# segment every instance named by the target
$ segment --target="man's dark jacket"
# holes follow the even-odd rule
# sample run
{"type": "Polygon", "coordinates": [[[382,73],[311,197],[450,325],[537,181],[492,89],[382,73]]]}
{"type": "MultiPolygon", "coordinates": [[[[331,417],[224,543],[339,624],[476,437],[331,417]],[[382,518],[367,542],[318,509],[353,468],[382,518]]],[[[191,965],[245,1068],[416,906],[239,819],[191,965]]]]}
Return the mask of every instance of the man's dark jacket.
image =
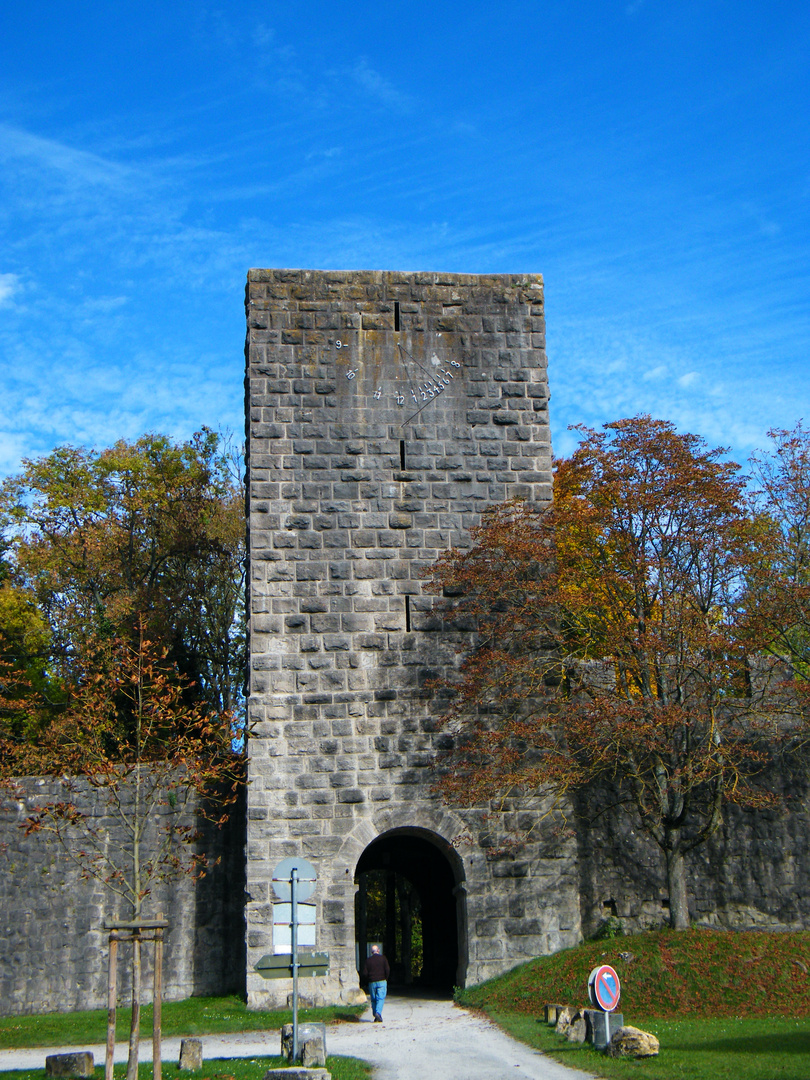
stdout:
{"type": "Polygon", "coordinates": [[[389,978],[390,970],[388,962],[384,955],[378,954],[372,954],[367,957],[364,965],[362,974],[371,982],[385,981],[389,978]]]}

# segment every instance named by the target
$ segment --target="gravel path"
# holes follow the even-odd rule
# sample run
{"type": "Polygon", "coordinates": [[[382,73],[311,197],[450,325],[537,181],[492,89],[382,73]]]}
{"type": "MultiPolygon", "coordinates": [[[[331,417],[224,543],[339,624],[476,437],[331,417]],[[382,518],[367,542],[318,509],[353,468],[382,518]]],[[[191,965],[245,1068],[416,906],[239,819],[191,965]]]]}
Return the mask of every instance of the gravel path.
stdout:
{"type": "MultiPolygon", "coordinates": [[[[391,996],[385,1002],[383,1024],[374,1024],[368,1012],[358,1023],[341,1023],[327,1028],[327,1053],[359,1057],[373,1064],[375,1080],[564,1080],[593,1080],[593,1074],[568,1068],[510,1038],[490,1022],[455,1006],[451,1001],[391,996]]],[[[279,1031],[202,1036],[205,1059],[278,1055],[279,1031]]],[[[40,1048],[33,1050],[0,1050],[0,1070],[44,1068],[45,1056],[60,1050],[40,1048]]],[[[178,1062],[180,1038],[164,1039],[162,1056],[165,1063],[178,1062]]],[[[104,1046],[75,1047],[93,1051],[97,1065],[104,1062],[104,1046]]],[[[151,1040],[141,1041],[141,1060],[151,1060],[151,1040]]],[[[126,1061],[127,1045],[118,1043],[115,1061],[126,1061]]]]}

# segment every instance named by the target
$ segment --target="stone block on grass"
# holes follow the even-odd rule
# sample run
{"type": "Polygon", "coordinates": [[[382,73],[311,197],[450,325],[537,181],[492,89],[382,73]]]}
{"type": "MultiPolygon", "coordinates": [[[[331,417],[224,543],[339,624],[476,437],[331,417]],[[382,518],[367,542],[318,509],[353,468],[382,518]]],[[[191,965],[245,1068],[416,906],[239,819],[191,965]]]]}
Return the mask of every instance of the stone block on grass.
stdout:
{"type": "MultiPolygon", "coordinates": [[[[299,1062],[305,1057],[305,1047],[309,1046],[306,1056],[313,1064],[324,1065],[327,1053],[326,1036],[326,1027],[325,1023],[308,1022],[298,1024],[299,1062]]],[[[281,1055],[292,1063],[292,1055],[293,1025],[289,1023],[282,1026],[281,1033],[281,1055]]]]}
{"type": "Polygon", "coordinates": [[[46,1056],[46,1073],[47,1077],[68,1078],[79,1078],[92,1077],[94,1073],[94,1058],[92,1052],[71,1052],[46,1056]]]}
{"type": "Polygon", "coordinates": [[[306,1039],[302,1044],[301,1053],[302,1065],[306,1068],[324,1067],[326,1063],[326,1057],[323,1039],[319,1036],[306,1039]]]}
{"type": "Polygon", "coordinates": [[[571,1018],[571,1020],[565,1032],[566,1037],[570,1043],[584,1043],[586,1039],[587,1029],[586,1019],[583,1011],[577,1010],[571,1018]]]}
{"type": "Polygon", "coordinates": [[[561,1034],[566,1034],[568,1028],[577,1010],[570,1006],[565,1006],[558,1010],[556,1019],[555,1028],[556,1033],[561,1034]]]}
{"type": "Polygon", "coordinates": [[[549,1003],[544,1006],[544,1017],[547,1024],[552,1026],[556,1025],[558,1016],[560,1012],[565,1006],[558,1003],[549,1003]]]}
{"type": "Polygon", "coordinates": [[[612,1037],[606,1051],[608,1056],[616,1058],[625,1057],[641,1058],[658,1055],[660,1047],[659,1040],[653,1035],[629,1025],[626,1025],[618,1029],[612,1037]]]}
{"type": "Polygon", "coordinates": [[[203,1047],[202,1040],[194,1038],[181,1039],[180,1053],[178,1070],[197,1071],[202,1068],[203,1060],[203,1047]]]}
{"type": "Polygon", "coordinates": [[[584,1013],[587,1027],[586,1039],[598,1049],[605,1049],[610,1042],[613,1035],[624,1024],[623,1013],[611,1013],[596,1009],[585,1009],[584,1013]]]}

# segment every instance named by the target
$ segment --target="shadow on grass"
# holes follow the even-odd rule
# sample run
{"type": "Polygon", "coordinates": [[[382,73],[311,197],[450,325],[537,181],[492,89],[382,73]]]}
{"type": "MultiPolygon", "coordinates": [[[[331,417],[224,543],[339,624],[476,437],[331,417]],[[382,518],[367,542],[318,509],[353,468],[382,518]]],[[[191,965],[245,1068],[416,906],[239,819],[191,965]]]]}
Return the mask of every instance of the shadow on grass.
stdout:
{"type": "Polygon", "coordinates": [[[785,1033],[781,1032],[745,1037],[716,1039],[712,1040],[678,1041],[666,1040],[666,1048],[671,1051],[700,1052],[772,1054],[776,1051],[781,1053],[810,1055],[810,1031],[785,1033]]]}

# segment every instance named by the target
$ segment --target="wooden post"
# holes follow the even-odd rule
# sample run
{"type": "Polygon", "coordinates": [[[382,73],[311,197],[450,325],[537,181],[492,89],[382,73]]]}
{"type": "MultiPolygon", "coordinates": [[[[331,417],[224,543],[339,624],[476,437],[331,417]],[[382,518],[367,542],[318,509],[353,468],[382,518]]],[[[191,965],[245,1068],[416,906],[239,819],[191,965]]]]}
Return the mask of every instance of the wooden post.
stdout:
{"type": "Polygon", "coordinates": [[[162,1032],[162,999],[164,931],[169,925],[160,914],[157,920],[105,924],[105,930],[109,930],[110,956],[110,968],[108,984],[108,1025],[105,1070],[105,1080],[113,1080],[113,1067],[115,1044],[117,957],[118,941],[131,942],[133,949],[132,1021],[127,1072],[127,1080],[137,1080],[138,1049],[140,1033],[141,946],[143,942],[154,942],[153,1025],[153,1071],[155,1080],[161,1080],[162,1068],[161,1052],[162,1032]]]}
{"type": "MultiPolygon", "coordinates": [[[[154,966],[153,1009],[153,1074],[154,1080],[161,1080],[162,1072],[161,1045],[162,1009],[162,976],[164,932],[162,926],[155,929],[154,966]]],[[[158,913],[158,919],[163,919],[162,913],[158,913]]]]}
{"type": "Polygon", "coordinates": [[[118,939],[114,933],[110,933],[109,940],[108,1002],[107,1035],[105,1066],[105,1080],[113,1080],[113,1072],[116,1026],[116,1011],[117,955],[118,939]]]}
{"type": "Polygon", "coordinates": [[[127,1070],[127,1080],[138,1080],[138,1066],[140,1035],[140,1006],[141,984],[141,927],[133,924],[132,939],[133,958],[132,975],[132,994],[131,1021],[127,1070]]]}

